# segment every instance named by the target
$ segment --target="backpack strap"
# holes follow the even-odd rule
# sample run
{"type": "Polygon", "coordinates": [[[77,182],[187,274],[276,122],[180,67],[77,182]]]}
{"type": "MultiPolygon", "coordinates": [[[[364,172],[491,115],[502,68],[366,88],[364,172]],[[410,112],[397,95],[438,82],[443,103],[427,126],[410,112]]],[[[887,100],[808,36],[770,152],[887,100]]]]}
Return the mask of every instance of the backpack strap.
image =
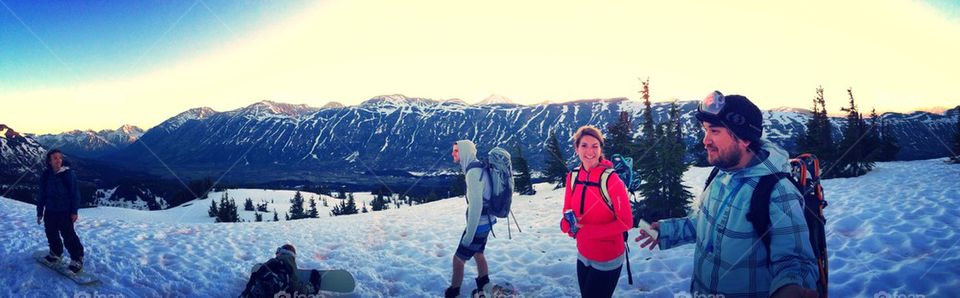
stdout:
{"type": "Polygon", "coordinates": [[[616,215],[612,201],[610,197],[608,188],[607,183],[610,177],[615,171],[613,168],[607,168],[601,175],[599,183],[600,187],[601,195],[611,212],[614,212],[614,216],[616,217],[616,215]]]}
{"type": "Polygon", "coordinates": [[[761,177],[751,196],[751,200],[748,212],[746,216],[748,221],[752,224],[756,234],[761,240],[768,253],[768,263],[771,262],[770,249],[771,239],[769,233],[771,222],[769,213],[772,191],[775,185],[782,179],[788,179],[795,185],[797,185],[792,176],[786,173],[776,173],[767,175],[761,177]]]}
{"type": "Polygon", "coordinates": [[[704,190],[706,190],[719,172],[719,168],[718,167],[714,167],[711,171],[706,181],[704,186],[704,190]]]}

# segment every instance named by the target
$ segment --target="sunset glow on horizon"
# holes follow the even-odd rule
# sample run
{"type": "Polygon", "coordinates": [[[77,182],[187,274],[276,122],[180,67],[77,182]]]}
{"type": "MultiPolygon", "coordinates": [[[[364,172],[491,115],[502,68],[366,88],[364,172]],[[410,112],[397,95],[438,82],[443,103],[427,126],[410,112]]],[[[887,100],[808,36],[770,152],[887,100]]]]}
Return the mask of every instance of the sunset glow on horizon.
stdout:
{"type": "Polygon", "coordinates": [[[639,98],[640,78],[650,78],[652,98],[657,101],[698,99],[715,88],[727,94],[744,94],[763,108],[787,107],[810,108],[817,86],[824,86],[829,112],[838,114],[847,101],[846,88],[852,88],[861,110],[905,112],[960,104],[960,16],[957,3],[905,1],[825,1],[774,3],[770,1],[699,2],[595,1],[585,2],[535,1],[488,1],[480,3],[445,1],[336,1],[245,4],[226,1],[201,1],[146,8],[128,2],[120,7],[86,8],[83,3],[38,9],[29,1],[4,1],[0,13],[0,122],[24,133],[55,133],[76,129],[111,129],[130,123],[147,129],[185,110],[203,105],[219,111],[232,110],[264,99],[319,107],[333,100],[351,106],[378,95],[395,94],[441,100],[455,98],[473,103],[496,93],[521,104],[594,98],[639,98]],[[89,9],[88,17],[74,16],[77,9],[89,9]]]}

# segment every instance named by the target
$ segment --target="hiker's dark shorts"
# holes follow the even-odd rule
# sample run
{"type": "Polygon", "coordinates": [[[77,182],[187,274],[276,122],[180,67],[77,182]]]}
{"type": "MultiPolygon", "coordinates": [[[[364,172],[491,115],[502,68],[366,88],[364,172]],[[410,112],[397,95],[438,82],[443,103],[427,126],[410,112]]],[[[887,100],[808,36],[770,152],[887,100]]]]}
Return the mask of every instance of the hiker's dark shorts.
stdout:
{"type": "MultiPolygon", "coordinates": [[[[456,256],[463,261],[467,261],[471,259],[475,254],[484,252],[488,236],[490,231],[486,231],[488,232],[476,233],[473,240],[471,244],[465,247],[462,243],[459,244],[456,252],[456,256]]],[[[465,231],[461,237],[461,241],[465,235],[465,231]]]]}

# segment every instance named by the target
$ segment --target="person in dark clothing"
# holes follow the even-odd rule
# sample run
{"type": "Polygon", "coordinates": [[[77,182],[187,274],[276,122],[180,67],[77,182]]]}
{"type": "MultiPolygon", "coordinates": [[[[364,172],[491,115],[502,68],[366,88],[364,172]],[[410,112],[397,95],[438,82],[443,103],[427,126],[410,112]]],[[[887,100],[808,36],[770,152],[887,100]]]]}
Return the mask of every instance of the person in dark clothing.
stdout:
{"type": "Polygon", "coordinates": [[[68,167],[69,163],[64,159],[61,151],[54,149],[45,154],[46,167],[41,176],[37,200],[37,224],[43,222],[49,247],[49,254],[45,257],[46,261],[53,263],[59,263],[65,246],[70,255],[71,261],[68,267],[72,272],[79,272],[83,269],[84,248],[75,230],[74,225],[79,218],[78,213],[80,197],[76,173],[68,167]]]}

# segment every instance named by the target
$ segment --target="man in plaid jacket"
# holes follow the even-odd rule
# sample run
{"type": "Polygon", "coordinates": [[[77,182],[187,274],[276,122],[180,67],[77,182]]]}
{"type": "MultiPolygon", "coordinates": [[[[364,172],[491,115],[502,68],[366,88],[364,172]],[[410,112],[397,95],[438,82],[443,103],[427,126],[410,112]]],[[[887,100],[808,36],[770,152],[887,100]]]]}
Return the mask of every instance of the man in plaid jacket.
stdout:
{"type": "Polygon", "coordinates": [[[737,95],[724,96],[718,92],[714,92],[701,102],[696,115],[706,131],[703,141],[710,163],[721,169],[694,205],[689,217],[665,219],[655,223],[651,226],[659,231],[659,239],[652,239],[643,231],[636,241],[647,240],[640,246],[653,248],[658,243],[661,250],[695,242],[695,262],[690,290],[693,295],[721,294],[726,297],[816,297],[817,268],[801,206],[801,195],[789,180],[781,179],[774,187],[770,197],[770,242],[769,251],[747,219],[751,197],[760,177],[780,172],[790,173],[788,154],[772,143],[761,141],[762,129],[762,113],[745,97],[737,95]]]}

